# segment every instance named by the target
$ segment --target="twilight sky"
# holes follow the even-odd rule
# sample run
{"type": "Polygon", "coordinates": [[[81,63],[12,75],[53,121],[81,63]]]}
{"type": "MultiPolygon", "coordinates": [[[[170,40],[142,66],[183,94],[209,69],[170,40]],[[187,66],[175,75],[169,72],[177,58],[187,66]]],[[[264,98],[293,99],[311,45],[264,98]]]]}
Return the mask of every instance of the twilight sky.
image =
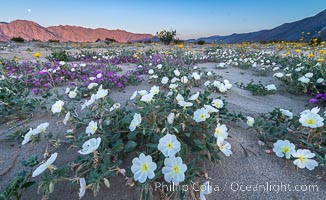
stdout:
{"type": "Polygon", "coordinates": [[[18,19],[22,19],[31,20],[38,23],[43,26],[60,25],[74,25],[93,28],[121,29],[137,33],[149,33],[154,34],[163,29],[176,29],[179,38],[184,39],[195,38],[214,35],[226,35],[234,33],[240,33],[272,28],[286,22],[290,22],[314,15],[326,8],[326,0],[214,0],[144,0],[81,0],[77,1],[59,0],[54,1],[46,0],[7,0],[1,2],[0,13],[0,21],[9,22],[18,19]]]}

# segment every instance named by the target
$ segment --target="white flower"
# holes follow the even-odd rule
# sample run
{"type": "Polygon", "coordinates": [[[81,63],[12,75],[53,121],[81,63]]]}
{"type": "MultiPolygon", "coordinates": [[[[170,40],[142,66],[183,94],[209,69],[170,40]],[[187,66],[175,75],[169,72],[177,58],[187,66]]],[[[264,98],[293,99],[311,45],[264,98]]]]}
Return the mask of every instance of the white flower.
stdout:
{"type": "Polygon", "coordinates": [[[67,112],[63,121],[63,124],[66,125],[70,117],[70,112],[71,111],[67,112]]]}
{"type": "Polygon", "coordinates": [[[312,78],[313,77],[313,73],[309,72],[310,73],[306,73],[304,76],[308,78],[312,78]]]}
{"type": "Polygon", "coordinates": [[[139,95],[143,96],[147,94],[149,93],[145,90],[141,90],[137,92],[139,93],[137,94],[141,94],[139,95]]]}
{"type": "Polygon", "coordinates": [[[159,93],[160,90],[159,87],[154,85],[154,86],[151,87],[150,92],[151,93],[155,95],[159,93]]]}
{"type": "Polygon", "coordinates": [[[198,99],[200,92],[199,94],[199,90],[198,92],[192,95],[189,99],[190,100],[197,100],[198,99]]]}
{"type": "Polygon", "coordinates": [[[278,140],[277,142],[272,145],[274,146],[273,151],[279,157],[284,157],[284,155],[287,159],[291,159],[290,158],[293,153],[295,153],[295,145],[287,140],[278,140]]]}
{"type": "Polygon", "coordinates": [[[301,77],[297,80],[300,81],[303,83],[309,83],[310,81],[310,79],[304,76],[301,77]]]}
{"type": "Polygon", "coordinates": [[[270,84],[270,85],[265,86],[265,89],[268,91],[276,90],[276,86],[274,84],[270,84]]]}
{"type": "Polygon", "coordinates": [[[175,76],[180,76],[180,71],[177,69],[175,70],[174,71],[175,76]]]}
{"type": "Polygon", "coordinates": [[[70,92],[70,88],[66,88],[65,93],[66,94],[68,94],[70,92]]]}
{"type": "Polygon", "coordinates": [[[120,108],[121,106],[121,104],[119,103],[114,103],[112,107],[111,107],[109,111],[110,111],[110,112],[120,108]]]}
{"type": "Polygon", "coordinates": [[[283,115],[289,117],[291,120],[293,117],[293,113],[291,111],[280,108],[280,110],[282,114],[283,115]]]}
{"type": "Polygon", "coordinates": [[[217,139],[217,141],[223,141],[228,137],[228,133],[227,131],[228,129],[225,124],[221,125],[222,124],[217,124],[216,128],[215,129],[214,135],[217,139]]]}
{"type": "Polygon", "coordinates": [[[95,96],[97,95],[93,94],[92,93],[90,100],[85,100],[85,102],[82,106],[81,110],[82,110],[86,107],[90,106],[91,105],[95,102],[95,98],[97,98],[95,96]]]}
{"type": "Polygon", "coordinates": [[[200,188],[200,200],[206,200],[206,199],[205,195],[210,194],[212,193],[213,189],[211,185],[210,186],[209,181],[207,181],[201,185],[200,188]]]}
{"type": "Polygon", "coordinates": [[[162,68],[162,64],[158,64],[156,67],[156,68],[161,69],[162,68]]]}
{"type": "Polygon", "coordinates": [[[210,113],[214,113],[219,112],[219,110],[210,105],[204,105],[204,108],[210,113]]]}
{"type": "Polygon", "coordinates": [[[73,99],[74,98],[77,96],[77,88],[73,89],[75,90],[69,92],[68,97],[73,99]]]}
{"type": "Polygon", "coordinates": [[[323,83],[324,81],[324,79],[322,78],[318,78],[316,82],[319,83],[323,83]]]}
{"type": "Polygon", "coordinates": [[[95,93],[95,97],[96,101],[98,99],[104,98],[108,93],[108,90],[106,89],[102,89],[102,85],[101,85],[98,90],[96,94],[95,93]]]}
{"type": "Polygon", "coordinates": [[[222,83],[219,81],[215,80],[213,83],[213,86],[218,88],[222,83]]]}
{"type": "Polygon", "coordinates": [[[219,87],[218,86],[218,90],[222,93],[226,92],[227,90],[227,86],[226,88],[225,84],[221,83],[219,87]]]}
{"type": "Polygon", "coordinates": [[[187,76],[183,76],[181,79],[181,82],[184,84],[188,83],[188,79],[187,76]]]}
{"type": "Polygon", "coordinates": [[[248,116],[246,117],[247,121],[248,122],[246,122],[248,126],[252,127],[254,125],[255,121],[256,120],[252,117],[248,116]]]}
{"type": "Polygon", "coordinates": [[[152,69],[151,68],[148,72],[148,74],[152,75],[153,73],[154,75],[154,70],[152,69]]]}
{"type": "Polygon", "coordinates": [[[322,118],[319,114],[311,112],[307,112],[302,114],[301,113],[299,121],[302,125],[302,126],[306,127],[315,128],[322,127],[324,125],[323,120],[324,122],[324,118],[322,118]]]}
{"type": "Polygon", "coordinates": [[[207,73],[207,76],[211,76],[212,74],[211,70],[210,72],[209,70],[207,73]]]}
{"type": "Polygon", "coordinates": [[[164,85],[168,83],[169,79],[168,77],[163,77],[161,81],[162,84],[164,85]]]}
{"type": "Polygon", "coordinates": [[[47,169],[54,169],[54,166],[53,168],[52,163],[56,160],[58,153],[53,153],[47,161],[39,166],[39,167],[36,168],[32,175],[32,177],[35,177],[39,175],[47,169]]]}
{"type": "Polygon", "coordinates": [[[172,157],[181,150],[181,144],[177,139],[175,135],[172,135],[168,133],[166,135],[159,140],[158,149],[162,152],[165,157],[172,157]]]}
{"type": "Polygon", "coordinates": [[[171,83],[175,83],[179,81],[180,81],[180,79],[176,77],[175,77],[171,79],[171,83]]]}
{"type": "Polygon", "coordinates": [[[210,115],[207,109],[203,108],[199,109],[194,112],[194,116],[193,118],[196,122],[200,122],[205,121],[210,117],[210,115]]]}
{"type": "Polygon", "coordinates": [[[311,151],[306,149],[299,149],[294,153],[291,155],[296,158],[298,158],[292,162],[301,169],[306,168],[310,170],[314,170],[313,169],[318,166],[318,162],[310,158],[316,157],[314,153],[311,153],[311,151]]]}
{"type": "Polygon", "coordinates": [[[96,75],[97,78],[101,78],[102,77],[102,73],[100,73],[96,75]]]}
{"type": "Polygon", "coordinates": [[[80,199],[85,195],[86,189],[86,183],[85,178],[79,178],[80,185],[79,194],[79,199],[80,199]]]}
{"type": "Polygon", "coordinates": [[[86,128],[86,135],[87,133],[89,137],[91,135],[89,134],[94,134],[96,131],[98,127],[97,126],[97,122],[92,121],[91,120],[86,128]]]}
{"type": "Polygon", "coordinates": [[[134,131],[136,128],[136,127],[140,125],[142,120],[141,117],[141,115],[137,113],[135,113],[133,117],[133,120],[132,120],[130,125],[129,128],[130,131],[134,131]]]}
{"type": "Polygon", "coordinates": [[[232,154],[231,147],[230,143],[224,140],[224,141],[217,140],[217,144],[219,147],[220,151],[224,154],[226,155],[224,156],[230,156],[232,154]]]}
{"type": "Polygon", "coordinates": [[[90,83],[87,88],[91,90],[92,89],[97,86],[99,85],[96,83],[90,83]]]}
{"type": "Polygon", "coordinates": [[[210,81],[206,81],[204,84],[204,86],[209,86],[211,82],[210,81]]]}
{"type": "Polygon", "coordinates": [[[171,89],[175,89],[179,86],[176,84],[170,84],[169,87],[171,89]]]}
{"type": "Polygon", "coordinates": [[[225,87],[229,90],[232,88],[232,84],[227,80],[222,81],[224,82],[225,87]]]}
{"type": "Polygon", "coordinates": [[[43,123],[37,126],[36,131],[40,133],[45,133],[47,128],[48,128],[49,124],[50,123],[47,122],[43,123]]]}
{"type": "Polygon", "coordinates": [[[131,100],[135,99],[138,93],[137,89],[132,95],[130,98],[130,100],[131,100]]]}
{"type": "Polygon", "coordinates": [[[164,166],[162,169],[162,173],[164,174],[164,178],[167,183],[168,181],[168,183],[172,181],[175,185],[179,185],[179,183],[185,180],[185,174],[184,174],[187,169],[187,165],[183,164],[181,157],[168,157],[170,158],[165,158],[164,162],[164,166]]]}
{"type": "Polygon", "coordinates": [[[24,136],[24,140],[22,141],[22,145],[24,145],[30,141],[31,137],[31,136],[39,134],[39,130],[30,128],[29,132],[27,132],[24,136]]]}
{"type": "Polygon", "coordinates": [[[283,73],[279,72],[277,73],[276,73],[272,76],[279,78],[281,78],[285,75],[283,73]]]}
{"type": "Polygon", "coordinates": [[[194,72],[193,71],[192,76],[195,80],[200,80],[201,76],[197,73],[199,72],[194,72]]]}
{"type": "Polygon", "coordinates": [[[181,100],[182,101],[178,101],[178,105],[179,105],[184,108],[189,107],[190,107],[194,104],[190,102],[188,102],[181,100]]]}
{"type": "Polygon", "coordinates": [[[140,156],[133,159],[132,162],[131,170],[134,175],[134,180],[139,182],[144,184],[147,179],[153,179],[155,176],[154,170],[155,171],[157,167],[157,164],[152,161],[152,157],[150,155],[146,156],[142,153],[141,152],[140,156]]]}
{"type": "Polygon", "coordinates": [[[149,103],[151,102],[154,96],[154,94],[153,93],[149,93],[147,94],[143,96],[142,96],[140,100],[144,102],[149,103]]]}
{"type": "Polygon", "coordinates": [[[180,94],[177,94],[176,99],[179,103],[179,101],[184,101],[184,97],[180,94]]]}
{"type": "Polygon", "coordinates": [[[170,113],[167,118],[167,120],[169,124],[173,124],[174,118],[175,118],[175,114],[174,113],[170,113]]]}
{"type": "Polygon", "coordinates": [[[224,105],[223,101],[219,99],[214,99],[211,104],[212,105],[217,108],[222,108],[224,105]]]}
{"type": "Polygon", "coordinates": [[[64,105],[64,102],[60,100],[58,101],[56,101],[54,105],[53,103],[51,110],[53,114],[58,113],[60,113],[64,105]]]}
{"type": "Polygon", "coordinates": [[[65,61],[61,61],[60,60],[59,65],[61,65],[61,66],[66,64],[65,61]]]}
{"type": "Polygon", "coordinates": [[[320,110],[320,108],[318,107],[314,107],[316,108],[312,108],[311,110],[305,110],[300,113],[301,115],[311,113],[317,114],[320,110]]]}
{"type": "Polygon", "coordinates": [[[86,155],[91,153],[97,150],[100,145],[101,141],[101,138],[99,137],[97,138],[92,138],[83,143],[82,148],[82,149],[77,152],[81,154],[83,155],[86,155]]]}

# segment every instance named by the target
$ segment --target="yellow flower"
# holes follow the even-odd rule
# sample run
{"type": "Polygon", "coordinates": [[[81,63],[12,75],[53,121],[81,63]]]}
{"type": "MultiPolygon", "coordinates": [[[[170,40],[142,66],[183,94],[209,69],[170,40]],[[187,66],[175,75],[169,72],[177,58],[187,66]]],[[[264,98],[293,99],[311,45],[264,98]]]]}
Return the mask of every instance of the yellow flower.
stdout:
{"type": "Polygon", "coordinates": [[[38,52],[32,55],[35,57],[38,58],[42,55],[40,54],[42,53],[38,52]]]}
{"type": "Polygon", "coordinates": [[[182,49],[184,46],[183,44],[178,44],[178,48],[182,49]]]}
{"type": "Polygon", "coordinates": [[[313,58],[314,56],[315,55],[311,53],[309,54],[308,55],[309,58],[313,58]]]}
{"type": "Polygon", "coordinates": [[[316,61],[321,62],[325,61],[324,60],[324,58],[320,58],[316,61]]]}
{"type": "Polygon", "coordinates": [[[300,53],[302,51],[300,49],[296,49],[295,51],[296,53],[300,53]]]}
{"type": "Polygon", "coordinates": [[[15,56],[14,59],[15,62],[18,62],[18,57],[15,56]]]}

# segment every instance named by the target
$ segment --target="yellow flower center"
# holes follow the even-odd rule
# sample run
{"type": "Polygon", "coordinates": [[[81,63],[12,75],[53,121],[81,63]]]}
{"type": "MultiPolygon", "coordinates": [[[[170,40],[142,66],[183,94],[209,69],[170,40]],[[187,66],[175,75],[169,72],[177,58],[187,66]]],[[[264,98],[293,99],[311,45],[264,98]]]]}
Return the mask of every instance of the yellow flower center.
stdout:
{"type": "Polygon", "coordinates": [[[169,142],[166,144],[166,148],[170,150],[172,149],[173,145],[171,142],[169,142]]]}
{"type": "Polygon", "coordinates": [[[283,147],[281,148],[282,152],[287,153],[290,151],[289,147],[283,147]]]}
{"type": "Polygon", "coordinates": [[[143,163],[141,167],[141,172],[143,172],[143,173],[148,171],[149,169],[149,165],[147,163],[143,163]]]}
{"type": "Polygon", "coordinates": [[[299,156],[298,158],[301,162],[305,162],[306,158],[302,156],[299,156]]]}
{"type": "Polygon", "coordinates": [[[204,114],[200,114],[199,117],[201,119],[205,119],[205,115],[204,114]]]}
{"type": "Polygon", "coordinates": [[[93,128],[92,126],[92,131],[96,131],[97,129],[98,128],[94,126],[93,128]]]}
{"type": "Polygon", "coordinates": [[[306,119],[306,123],[309,125],[312,125],[316,123],[317,122],[313,119],[306,119]]]}
{"type": "Polygon", "coordinates": [[[215,132],[216,136],[217,135],[221,134],[221,130],[220,129],[216,129],[215,132]]]}
{"type": "Polygon", "coordinates": [[[177,174],[181,171],[180,170],[179,166],[174,166],[173,169],[173,173],[177,174]]]}
{"type": "Polygon", "coordinates": [[[216,106],[214,107],[219,107],[220,105],[219,101],[218,103],[217,101],[214,105],[216,106]]]}

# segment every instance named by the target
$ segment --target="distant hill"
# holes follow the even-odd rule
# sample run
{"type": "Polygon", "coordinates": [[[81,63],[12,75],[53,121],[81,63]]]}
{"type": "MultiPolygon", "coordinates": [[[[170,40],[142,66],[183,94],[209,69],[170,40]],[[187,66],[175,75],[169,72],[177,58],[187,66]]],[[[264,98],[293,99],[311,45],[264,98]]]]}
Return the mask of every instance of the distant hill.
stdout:
{"type": "Polygon", "coordinates": [[[234,34],[227,36],[217,36],[219,35],[214,36],[206,37],[195,39],[186,40],[186,42],[196,42],[200,40],[203,40],[208,43],[214,42],[221,43],[234,43],[249,42],[272,41],[282,41],[280,40],[289,41],[298,41],[302,36],[302,32],[306,33],[310,32],[309,37],[314,37],[318,36],[318,32],[321,31],[322,40],[326,40],[326,10],[325,10],[312,17],[309,17],[301,20],[290,23],[286,23],[279,26],[275,28],[268,30],[263,30],[255,32],[248,33],[234,34]]]}
{"type": "Polygon", "coordinates": [[[64,25],[56,26],[44,27],[34,22],[25,20],[16,20],[9,23],[0,22],[0,41],[9,41],[13,37],[21,37],[27,40],[33,40],[33,39],[42,41],[55,40],[59,40],[63,42],[71,41],[74,42],[94,42],[98,39],[103,40],[107,38],[113,39],[119,42],[126,42],[140,40],[153,37],[151,34],[140,34],[132,33],[122,30],[110,30],[102,28],[93,29],[76,26],[72,26],[64,25]]]}

